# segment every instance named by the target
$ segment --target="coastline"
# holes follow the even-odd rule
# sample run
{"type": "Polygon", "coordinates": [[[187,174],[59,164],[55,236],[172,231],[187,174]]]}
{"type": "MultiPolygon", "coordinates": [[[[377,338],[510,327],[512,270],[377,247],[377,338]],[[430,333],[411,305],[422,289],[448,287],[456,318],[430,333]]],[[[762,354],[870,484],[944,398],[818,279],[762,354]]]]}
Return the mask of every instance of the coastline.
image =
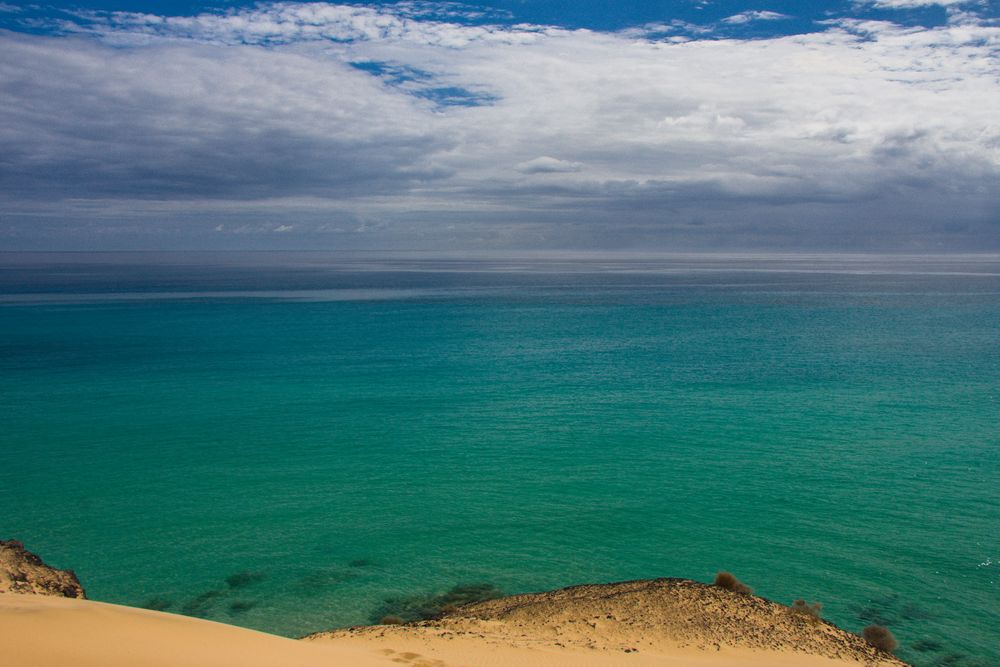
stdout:
{"type": "Polygon", "coordinates": [[[543,667],[554,665],[802,665],[870,665],[901,666],[905,663],[867,643],[864,639],[822,619],[794,612],[793,608],[759,597],[687,579],[665,578],[601,584],[583,584],[546,592],[515,595],[473,603],[443,614],[439,619],[401,625],[362,626],[308,635],[304,640],[342,646],[377,648],[388,655],[413,654],[429,665],[521,665],[543,667]]]}
{"type": "Polygon", "coordinates": [[[71,664],[81,667],[160,667],[198,665],[253,667],[280,664],[294,667],[408,665],[419,667],[497,666],[558,667],[573,665],[712,667],[784,667],[902,667],[906,664],[828,622],[794,613],[789,607],[758,597],[684,579],[659,579],[603,584],[580,585],[548,592],[510,596],[467,605],[444,613],[440,619],[400,625],[363,626],[322,632],[294,640],[196,618],[55,595],[0,593],[0,648],[16,667],[54,667],[71,664]]]}

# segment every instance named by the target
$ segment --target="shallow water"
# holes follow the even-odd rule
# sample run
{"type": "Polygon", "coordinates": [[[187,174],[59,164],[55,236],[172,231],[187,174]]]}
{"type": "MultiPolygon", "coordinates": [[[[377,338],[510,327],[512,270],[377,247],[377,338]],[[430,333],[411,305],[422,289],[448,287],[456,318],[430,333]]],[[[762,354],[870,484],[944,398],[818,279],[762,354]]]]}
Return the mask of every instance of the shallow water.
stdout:
{"type": "Polygon", "coordinates": [[[901,639],[901,656],[917,665],[1000,665],[1000,430],[1000,262],[997,258],[709,257],[449,260],[307,254],[183,255],[0,255],[0,536],[16,537],[56,565],[75,568],[92,598],[187,613],[289,635],[370,620],[388,609],[385,599],[440,594],[458,584],[489,584],[511,593],[582,583],[674,575],[709,581],[717,569],[731,569],[765,596],[785,603],[799,597],[823,602],[825,617],[851,630],[882,621],[901,639]]]}

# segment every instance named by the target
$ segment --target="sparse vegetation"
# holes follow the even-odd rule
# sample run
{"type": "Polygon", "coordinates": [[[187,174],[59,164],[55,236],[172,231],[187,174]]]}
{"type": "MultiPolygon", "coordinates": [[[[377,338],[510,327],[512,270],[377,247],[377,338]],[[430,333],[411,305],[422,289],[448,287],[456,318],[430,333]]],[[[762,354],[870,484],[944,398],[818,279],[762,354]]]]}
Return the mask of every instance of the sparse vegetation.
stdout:
{"type": "Polygon", "coordinates": [[[802,599],[796,599],[790,607],[794,613],[800,614],[811,620],[818,620],[821,618],[822,604],[818,602],[808,603],[802,599]]]}
{"type": "Polygon", "coordinates": [[[879,625],[869,625],[863,629],[862,635],[866,641],[875,647],[886,652],[891,653],[897,648],[898,643],[891,631],[887,627],[879,625]]]}
{"type": "Polygon", "coordinates": [[[380,625],[402,625],[404,622],[404,620],[398,616],[394,615],[386,615],[380,619],[380,625]]]}
{"type": "Polygon", "coordinates": [[[717,573],[714,581],[714,585],[732,592],[751,595],[754,590],[739,580],[731,573],[727,571],[721,571],[717,573]]]}

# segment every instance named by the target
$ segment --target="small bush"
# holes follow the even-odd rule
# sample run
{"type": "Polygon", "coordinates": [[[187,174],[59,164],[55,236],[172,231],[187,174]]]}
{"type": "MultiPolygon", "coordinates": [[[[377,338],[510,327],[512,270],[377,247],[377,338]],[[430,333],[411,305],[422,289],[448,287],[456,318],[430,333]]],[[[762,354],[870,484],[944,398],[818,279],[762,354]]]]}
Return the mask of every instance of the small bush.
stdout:
{"type": "Polygon", "coordinates": [[[714,581],[714,585],[732,592],[744,594],[751,594],[753,589],[737,579],[732,573],[725,571],[721,571],[717,573],[714,581]]]}
{"type": "Polygon", "coordinates": [[[862,637],[869,643],[880,650],[891,653],[897,648],[898,644],[892,633],[887,627],[879,625],[869,625],[863,629],[862,637]]]}
{"type": "Polygon", "coordinates": [[[791,606],[791,610],[796,613],[804,615],[808,618],[817,620],[821,618],[822,604],[818,602],[808,603],[802,599],[796,599],[791,606]]]}
{"type": "Polygon", "coordinates": [[[401,625],[404,623],[403,619],[398,616],[392,615],[388,615],[381,618],[380,623],[382,625],[401,625]]]}

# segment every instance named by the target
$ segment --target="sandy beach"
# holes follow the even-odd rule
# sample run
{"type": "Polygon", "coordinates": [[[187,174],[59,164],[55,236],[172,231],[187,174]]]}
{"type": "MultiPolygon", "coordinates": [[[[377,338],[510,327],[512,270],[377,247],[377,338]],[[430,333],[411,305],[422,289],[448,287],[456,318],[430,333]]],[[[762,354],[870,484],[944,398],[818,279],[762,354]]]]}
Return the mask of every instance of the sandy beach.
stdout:
{"type": "Polygon", "coordinates": [[[188,666],[243,667],[314,667],[336,665],[376,666],[393,663],[362,646],[334,645],[327,646],[288,639],[200,619],[79,599],[0,593],[0,649],[4,656],[4,664],[13,667],[161,667],[188,666]]]}
{"type": "Polygon", "coordinates": [[[7,664],[16,667],[162,667],[207,665],[249,667],[281,665],[290,667],[408,665],[416,667],[526,667],[671,665],[676,667],[773,666],[777,667],[898,666],[905,664],[873,648],[860,638],[823,621],[803,617],[783,605],[687,580],[657,580],[581,586],[544,593],[506,597],[462,607],[437,620],[405,625],[366,626],[318,633],[298,641],[195,618],[56,595],[0,593],[0,646],[7,664]]]}

